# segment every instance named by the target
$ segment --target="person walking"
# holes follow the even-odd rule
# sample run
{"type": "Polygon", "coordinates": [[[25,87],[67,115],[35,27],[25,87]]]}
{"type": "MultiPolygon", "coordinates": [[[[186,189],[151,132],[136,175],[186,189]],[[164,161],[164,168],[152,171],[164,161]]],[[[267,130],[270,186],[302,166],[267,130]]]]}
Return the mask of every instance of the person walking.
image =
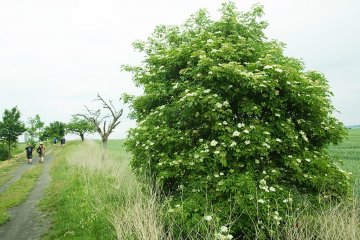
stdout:
{"type": "Polygon", "coordinates": [[[39,163],[43,163],[44,159],[44,156],[46,152],[46,149],[43,143],[44,142],[40,142],[40,144],[38,148],[37,147],[37,152],[39,155],[39,163]]]}
{"type": "Polygon", "coordinates": [[[56,145],[57,143],[57,138],[55,136],[53,139],[53,144],[56,145]]]}
{"type": "Polygon", "coordinates": [[[26,148],[25,149],[26,154],[27,158],[28,164],[32,164],[32,154],[34,149],[31,143],[28,143],[26,148]]]}
{"type": "Polygon", "coordinates": [[[64,136],[61,140],[61,146],[62,148],[65,143],[65,139],[64,136]]]}

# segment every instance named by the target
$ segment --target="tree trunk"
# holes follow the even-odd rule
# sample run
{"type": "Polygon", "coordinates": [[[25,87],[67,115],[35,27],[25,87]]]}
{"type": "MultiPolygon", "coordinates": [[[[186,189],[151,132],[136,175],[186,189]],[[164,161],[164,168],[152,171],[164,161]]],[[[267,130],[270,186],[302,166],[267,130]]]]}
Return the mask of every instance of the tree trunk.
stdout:
{"type": "Polygon", "coordinates": [[[102,161],[105,161],[106,157],[107,149],[107,138],[102,138],[102,161]]]}
{"type": "Polygon", "coordinates": [[[80,133],[81,140],[84,141],[84,133],[80,133]]]}

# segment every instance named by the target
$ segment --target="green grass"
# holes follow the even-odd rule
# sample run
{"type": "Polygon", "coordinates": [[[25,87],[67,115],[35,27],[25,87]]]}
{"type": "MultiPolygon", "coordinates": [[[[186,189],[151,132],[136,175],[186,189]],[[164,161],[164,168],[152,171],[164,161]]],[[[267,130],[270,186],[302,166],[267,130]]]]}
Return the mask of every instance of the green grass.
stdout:
{"type": "Polygon", "coordinates": [[[30,168],[26,171],[25,171],[20,179],[11,185],[4,192],[0,193],[0,224],[2,224],[9,220],[9,216],[7,212],[8,209],[19,204],[26,199],[28,194],[33,187],[43,170],[44,166],[39,164],[30,168]]]}
{"type": "Polygon", "coordinates": [[[342,168],[347,171],[352,172],[355,181],[358,182],[360,181],[360,129],[349,129],[348,134],[348,138],[344,140],[344,142],[340,144],[329,148],[329,152],[332,158],[340,160],[343,164],[342,168]]]}
{"type": "Polygon", "coordinates": [[[10,159],[11,160],[0,161],[0,186],[4,184],[6,182],[11,179],[12,175],[11,175],[14,170],[16,170],[17,167],[26,162],[25,157],[21,156],[17,156],[17,157],[10,159]]]}
{"type": "Polygon", "coordinates": [[[56,159],[51,169],[52,181],[46,192],[46,196],[40,205],[43,210],[49,212],[52,217],[53,224],[50,231],[44,239],[85,239],[89,240],[96,239],[158,239],[162,229],[159,225],[156,200],[143,192],[147,188],[138,182],[129,168],[129,154],[124,151],[123,141],[111,140],[109,143],[105,160],[101,160],[102,152],[99,142],[73,142],[65,148],[60,158],[56,159]],[[146,238],[139,238],[140,235],[146,235],[146,238]]]}

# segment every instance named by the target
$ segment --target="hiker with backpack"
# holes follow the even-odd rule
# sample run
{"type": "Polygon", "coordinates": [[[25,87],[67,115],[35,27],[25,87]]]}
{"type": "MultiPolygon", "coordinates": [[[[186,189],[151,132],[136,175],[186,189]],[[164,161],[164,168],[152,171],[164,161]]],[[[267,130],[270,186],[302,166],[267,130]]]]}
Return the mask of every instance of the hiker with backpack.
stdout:
{"type": "Polygon", "coordinates": [[[46,152],[45,146],[44,146],[43,142],[40,142],[40,144],[38,148],[37,147],[37,152],[39,155],[39,163],[43,163],[44,159],[44,156],[46,152]]]}
{"type": "Polygon", "coordinates": [[[32,164],[32,155],[34,148],[31,144],[32,143],[28,143],[27,147],[25,149],[26,154],[27,158],[28,164],[32,164]]]}

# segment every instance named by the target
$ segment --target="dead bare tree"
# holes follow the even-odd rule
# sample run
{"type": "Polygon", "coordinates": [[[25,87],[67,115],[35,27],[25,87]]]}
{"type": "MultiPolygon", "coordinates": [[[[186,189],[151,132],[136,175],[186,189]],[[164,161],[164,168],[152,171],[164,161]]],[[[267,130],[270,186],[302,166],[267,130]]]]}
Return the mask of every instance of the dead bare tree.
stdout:
{"type": "Polygon", "coordinates": [[[113,104],[114,103],[110,100],[107,102],[98,94],[94,101],[101,102],[102,108],[106,110],[106,113],[100,109],[94,110],[89,109],[85,104],[85,106],[87,113],[85,114],[75,114],[82,117],[96,126],[97,131],[101,137],[102,142],[103,146],[103,150],[107,148],[107,142],[109,136],[119,124],[120,122],[119,118],[122,117],[123,109],[117,110],[113,104]]]}

